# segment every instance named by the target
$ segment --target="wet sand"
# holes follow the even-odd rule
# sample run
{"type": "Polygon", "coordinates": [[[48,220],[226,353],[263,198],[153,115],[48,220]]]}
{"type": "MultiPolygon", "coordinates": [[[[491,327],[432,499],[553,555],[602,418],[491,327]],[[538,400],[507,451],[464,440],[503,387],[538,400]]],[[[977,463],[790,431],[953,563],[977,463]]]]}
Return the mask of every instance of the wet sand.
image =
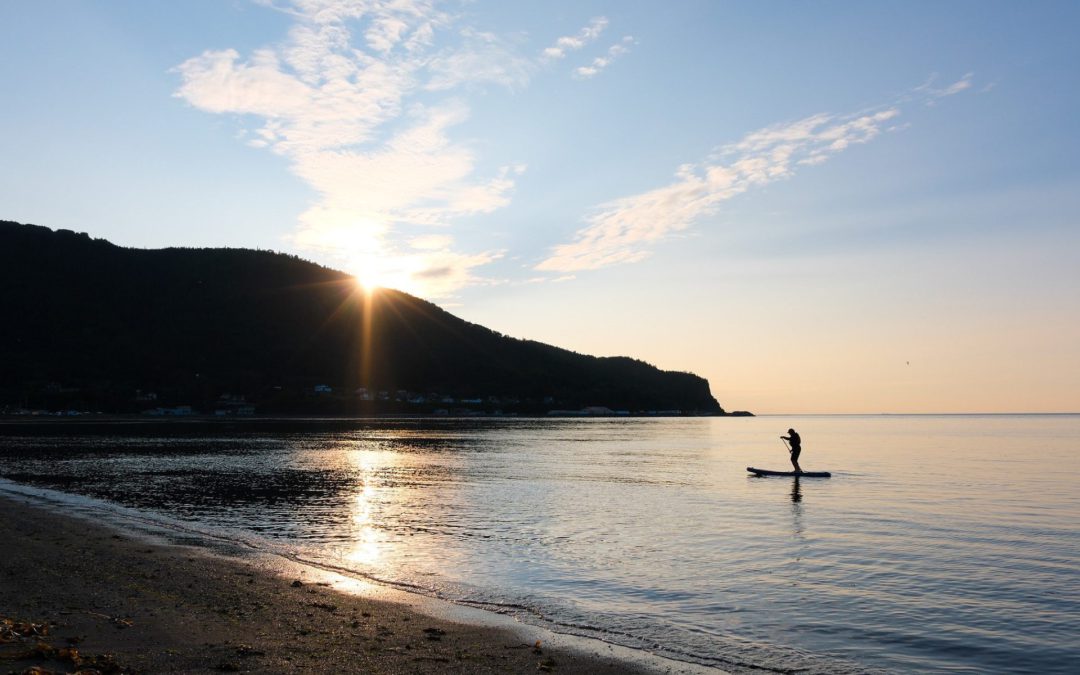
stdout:
{"type": "Polygon", "coordinates": [[[22,497],[0,496],[0,672],[22,673],[35,666],[46,672],[67,673],[96,666],[97,672],[424,673],[599,673],[691,672],[697,669],[668,662],[627,662],[619,650],[599,643],[584,651],[565,645],[549,647],[547,632],[525,626],[473,625],[419,611],[413,603],[391,602],[371,594],[339,592],[326,578],[284,567],[277,572],[191,547],[151,542],[78,517],[60,515],[22,497]]]}

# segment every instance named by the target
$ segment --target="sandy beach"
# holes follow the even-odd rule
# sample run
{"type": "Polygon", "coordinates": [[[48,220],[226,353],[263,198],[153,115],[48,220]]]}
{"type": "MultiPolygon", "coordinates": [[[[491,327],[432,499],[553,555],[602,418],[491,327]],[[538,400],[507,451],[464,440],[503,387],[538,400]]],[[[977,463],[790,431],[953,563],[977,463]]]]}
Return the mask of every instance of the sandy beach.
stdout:
{"type": "Polygon", "coordinates": [[[611,673],[688,672],[696,669],[666,662],[629,662],[615,649],[598,643],[588,650],[548,645],[549,634],[523,626],[471,625],[419,611],[415,605],[339,591],[316,574],[274,571],[190,547],[154,542],[78,517],[59,515],[20,497],[0,497],[0,672],[202,673],[206,672],[319,673],[611,673]]]}

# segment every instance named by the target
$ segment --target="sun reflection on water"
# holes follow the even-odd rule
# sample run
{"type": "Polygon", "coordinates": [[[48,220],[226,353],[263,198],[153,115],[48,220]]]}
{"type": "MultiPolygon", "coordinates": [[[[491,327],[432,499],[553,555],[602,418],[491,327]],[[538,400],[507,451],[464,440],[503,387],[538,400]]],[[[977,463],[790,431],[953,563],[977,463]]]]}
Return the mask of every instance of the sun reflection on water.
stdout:
{"type": "Polygon", "coordinates": [[[371,501],[374,491],[370,485],[365,485],[355,497],[351,518],[352,527],[355,533],[351,552],[346,557],[350,561],[366,565],[373,565],[379,561],[381,550],[381,542],[377,531],[372,522],[372,514],[371,501]]]}
{"type": "Polygon", "coordinates": [[[359,448],[350,442],[345,452],[347,460],[356,470],[359,489],[351,504],[350,521],[352,536],[351,548],[345,556],[347,560],[367,566],[372,566],[379,562],[382,556],[383,541],[374,515],[377,492],[391,488],[378,488],[374,485],[377,479],[375,470],[378,465],[373,451],[359,448]]]}

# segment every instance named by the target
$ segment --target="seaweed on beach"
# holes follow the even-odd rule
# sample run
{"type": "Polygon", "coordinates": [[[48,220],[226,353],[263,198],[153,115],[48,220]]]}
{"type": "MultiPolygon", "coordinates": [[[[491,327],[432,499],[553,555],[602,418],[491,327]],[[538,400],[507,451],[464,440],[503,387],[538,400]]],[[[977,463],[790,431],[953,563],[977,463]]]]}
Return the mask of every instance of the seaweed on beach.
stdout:
{"type": "Polygon", "coordinates": [[[0,661],[6,661],[22,667],[9,672],[25,675],[128,675],[136,672],[117,663],[111,654],[84,654],[69,640],[67,646],[59,647],[50,644],[44,640],[51,636],[55,622],[33,622],[0,617],[0,661]]]}
{"type": "Polygon", "coordinates": [[[31,638],[47,636],[50,631],[50,627],[48,623],[35,623],[23,621],[17,621],[6,618],[0,618],[0,644],[31,638]]]}

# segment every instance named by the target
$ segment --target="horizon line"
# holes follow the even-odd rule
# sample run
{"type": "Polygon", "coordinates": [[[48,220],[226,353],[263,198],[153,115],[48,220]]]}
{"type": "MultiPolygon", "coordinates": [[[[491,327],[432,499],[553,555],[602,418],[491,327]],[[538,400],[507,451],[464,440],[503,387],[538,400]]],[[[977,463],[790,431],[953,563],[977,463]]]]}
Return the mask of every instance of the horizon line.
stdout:
{"type": "Polygon", "coordinates": [[[972,412],[967,412],[848,412],[819,413],[799,412],[785,412],[753,413],[755,417],[786,416],[819,416],[823,417],[830,416],[1073,416],[1080,415],[1080,411],[1062,412],[972,412]]]}

